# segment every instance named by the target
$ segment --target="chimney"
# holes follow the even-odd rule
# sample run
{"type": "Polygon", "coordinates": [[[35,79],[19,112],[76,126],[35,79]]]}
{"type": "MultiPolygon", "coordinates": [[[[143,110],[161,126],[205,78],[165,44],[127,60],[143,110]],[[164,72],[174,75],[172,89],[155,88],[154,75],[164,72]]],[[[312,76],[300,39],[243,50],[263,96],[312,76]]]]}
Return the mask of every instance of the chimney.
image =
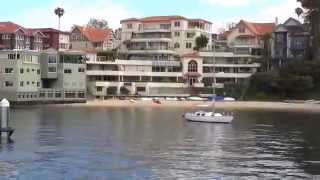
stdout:
{"type": "Polygon", "coordinates": [[[276,17],[275,20],[275,25],[278,25],[278,17],[276,17]]]}

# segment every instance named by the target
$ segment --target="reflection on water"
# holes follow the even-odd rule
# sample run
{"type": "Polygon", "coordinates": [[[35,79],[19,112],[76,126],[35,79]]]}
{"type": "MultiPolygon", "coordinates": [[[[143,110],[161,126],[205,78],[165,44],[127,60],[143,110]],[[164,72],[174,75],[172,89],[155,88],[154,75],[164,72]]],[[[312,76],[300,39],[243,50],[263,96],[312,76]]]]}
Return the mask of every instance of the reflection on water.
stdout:
{"type": "Polygon", "coordinates": [[[184,121],[181,116],[186,110],[182,109],[140,108],[43,108],[24,108],[14,109],[13,118],[11,125],[17,129],[13,137],[15,144],[0,144],[0,179],[60,179],[170,179],[174,178],[187,179],[205,179],[239,177],[246,179],[258,179],[269,178],[294,179],[309,178],[313,175],[320,174],[320,140],[318,131],[320,123],[317,114],[262,112],[237,112],[235,121],[231,125],[215,124],[191,123],[184,121]]]}

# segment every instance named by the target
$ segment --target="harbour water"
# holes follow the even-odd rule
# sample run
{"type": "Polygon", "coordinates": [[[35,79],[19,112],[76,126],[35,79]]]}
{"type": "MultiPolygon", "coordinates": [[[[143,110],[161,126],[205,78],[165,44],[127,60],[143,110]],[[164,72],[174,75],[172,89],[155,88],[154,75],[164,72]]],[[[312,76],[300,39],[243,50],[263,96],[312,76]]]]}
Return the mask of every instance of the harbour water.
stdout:
{"type": "Polygon", "coordinates": [[[16,130],[13,136],[14,144],[0,143],[0,179],[12,179],[27,180],[44,179],[48,180],[71,179],[230,179],[237,177],[241,179],[270,179],[274,178],[287,179],[308,179],[320,174],[320,114],[275,112],[265,111],[239,111],[234,113],[235,119],[232,124],[211,124],[186,122],[181,116],[184,112],[192,109],[172,108],[113,108],[63,107],[22,107],[13,109],[11,124],[16,130]]]}

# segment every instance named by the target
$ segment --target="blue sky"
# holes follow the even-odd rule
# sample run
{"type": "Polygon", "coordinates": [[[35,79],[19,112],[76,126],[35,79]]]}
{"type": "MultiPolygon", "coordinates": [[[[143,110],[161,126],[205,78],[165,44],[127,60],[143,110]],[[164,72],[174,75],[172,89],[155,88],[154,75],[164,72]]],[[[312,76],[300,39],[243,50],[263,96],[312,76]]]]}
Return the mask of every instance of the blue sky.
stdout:
{"type": "Polygon", "coordinates": [[[275,21],[275,16],[279,18],[280,22],[285,20],[290,16],[296,17],[294,10],[299,4],[294,0],[31,0],[5,0],[0,7],[0,21],[13,21],[25,26],[32,27],[57,27],[57,18],[54,14],[53,9],[58,6],[62,6],[67,12],[62,19],[62,28],[67,31],[74,24],[84,25],[91,17],[107,19],[111,27],[115,28],[120,26],[119,21],[124,18],[149,16],[158,15],[181,15],[192,18],[203,18],[212,22],[215,30],[231,22],[236,22],[241,19],[245,19],[250,21],[267,22],[275,21]],[[14,11],[12,7],[15,7],[14,11]]]}

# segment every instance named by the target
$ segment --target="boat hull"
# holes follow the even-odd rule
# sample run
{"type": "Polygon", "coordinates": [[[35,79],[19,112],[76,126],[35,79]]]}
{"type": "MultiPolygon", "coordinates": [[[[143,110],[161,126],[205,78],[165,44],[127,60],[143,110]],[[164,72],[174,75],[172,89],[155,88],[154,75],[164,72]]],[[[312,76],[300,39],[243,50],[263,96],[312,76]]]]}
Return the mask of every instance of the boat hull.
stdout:
{"type": "Polygon", "coordinates": [[[185,119],[189,121],[196,122],[214,123],[225,123],[227,124],[232,122],[234,117],[232,116],[200,116],[193,113],[186,113],[184,116],[185,119]]]}

